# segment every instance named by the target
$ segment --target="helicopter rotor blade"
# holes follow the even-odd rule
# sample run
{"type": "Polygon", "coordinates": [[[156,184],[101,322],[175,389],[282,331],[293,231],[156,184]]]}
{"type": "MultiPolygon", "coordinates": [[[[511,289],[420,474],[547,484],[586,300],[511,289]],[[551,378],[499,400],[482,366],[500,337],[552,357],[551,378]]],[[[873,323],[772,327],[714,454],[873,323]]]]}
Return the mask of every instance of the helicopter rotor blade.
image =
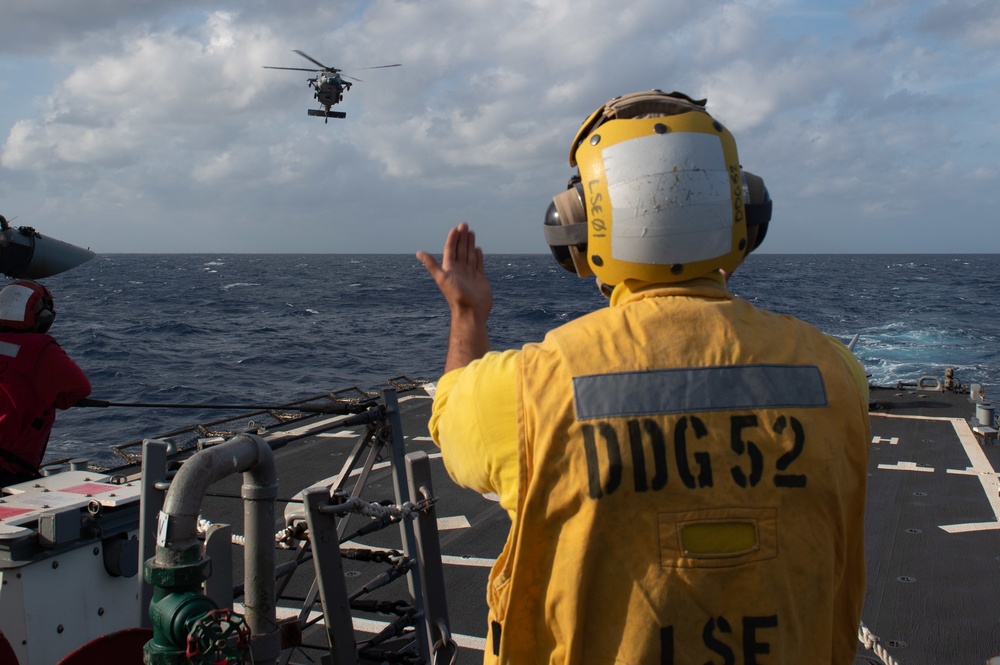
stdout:
{"type": "Polygon", "coordinates": [[[299,68],[289,67],[267,66],[263,66],[263,68],[271,69],[288,70],[298,71],[317,72],[324,70],[314,69],[299,68]]]}
{"type": "Polygon", "coordinates": [[[377,66],[361,68],[356,69],[355,71],[372,69],[385,68],[398,67],[403,66],[399,63],[393,64],[377,66]]]}
{"type": "Polygon", "coordinates": [[[302,51],[298,50],[292,50],[296,53],[317,65],[324,70],[332,72],[341,71],[334,67],[328,67],[321,63],[302,51]]]}
{"type": "MultiPolygon", "coordinates": [[[[389,65],[385,65],[369,67],[361,68],[351,71],[370,70],[372,69],[387,68],[403,66],[400,64],[391,64],[389,65]]],[[[359,82],[363,82],[363,80],[343,73],[340,73],[342,77],[351,79],[359,82]]]]}

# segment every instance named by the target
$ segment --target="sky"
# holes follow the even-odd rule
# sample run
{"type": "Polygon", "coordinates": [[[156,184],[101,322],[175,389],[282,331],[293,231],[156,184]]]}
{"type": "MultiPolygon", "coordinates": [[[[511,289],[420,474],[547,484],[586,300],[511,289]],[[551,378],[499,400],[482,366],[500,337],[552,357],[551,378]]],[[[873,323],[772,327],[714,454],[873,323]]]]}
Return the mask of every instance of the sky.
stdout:
{"type": "Polygon", "coordinates": [[[734,133],[743,167],[765,178],[775,210],[761,253],[998,253],[997,211],[1000,206],[1000,4],[994,0],[591,0],[173,0],[0,1],[0,215],[60,240],[105,253],[407,253],[422,249],[439,253],[448,229],[466,220],[486,253],[547,253],[540,226],[549,203],[571,177],[568,148],[582,120],[612,96],[654,88],[708,99],[708,111],[734,133]],[[273,70],[264,66],[312,67],[295,49],[359,79],[337,107],[347,119],[309,117],[306,109],[319,108],[307,84],[308,72],[273,70]]]}

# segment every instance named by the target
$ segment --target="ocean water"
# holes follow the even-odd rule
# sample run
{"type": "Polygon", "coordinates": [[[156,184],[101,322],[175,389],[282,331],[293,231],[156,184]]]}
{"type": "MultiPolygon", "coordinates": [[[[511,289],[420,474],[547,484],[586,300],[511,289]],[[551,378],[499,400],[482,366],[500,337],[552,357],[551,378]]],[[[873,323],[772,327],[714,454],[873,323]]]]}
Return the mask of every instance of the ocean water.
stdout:
{"type": "MultiPolygon", "coordinates": [[[[444,362],[449,320],[446,305],[424,268],[412,255],[146,255],[104,254],[69,272],[44,280],[54,294],[58,315],[51,332],[92,379],[92,398],[115,402],[187,404],[278,404],[352,386],[374,390],[394,376],[436,381],[444,362]]],[[[876,384],[943,375],[944,367],[954,367],[960,382],[986,385],[988,393],[1000,391],[1000,255],[761,255],[752,255],[729,282],[734,293],[764,309],[798,316],[846,343],[860,334],[855,350],[876,384]]],[[[559,268],[549,255],[487,255],[486,267],[494,289],[494,309],[488,326],[493,348],[503,349],[542,339],[547,330],[606,304],[591,280],[581,280],[559,268]]],[[[101,463],[109,446],[150,437],[193,424],[234,414],[216,409],[76,408],[58,414],[46,459],[83,456],[101,463]]]]}

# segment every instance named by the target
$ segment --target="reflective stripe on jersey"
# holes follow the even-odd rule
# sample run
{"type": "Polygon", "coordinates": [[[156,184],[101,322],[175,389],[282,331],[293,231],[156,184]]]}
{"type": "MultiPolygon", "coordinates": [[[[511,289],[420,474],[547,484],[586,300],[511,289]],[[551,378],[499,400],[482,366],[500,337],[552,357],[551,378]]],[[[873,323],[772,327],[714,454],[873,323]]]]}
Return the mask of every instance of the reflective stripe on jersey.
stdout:
{"type": "Polygon", "coordinates": [[[828,404],[822,374],[817,366],[767,365],[738,366],[670,369],[580,376],[573,379],[577,420],[648,415],[658,415],[741,409],[807,407],[822,407],[828,404]]]}

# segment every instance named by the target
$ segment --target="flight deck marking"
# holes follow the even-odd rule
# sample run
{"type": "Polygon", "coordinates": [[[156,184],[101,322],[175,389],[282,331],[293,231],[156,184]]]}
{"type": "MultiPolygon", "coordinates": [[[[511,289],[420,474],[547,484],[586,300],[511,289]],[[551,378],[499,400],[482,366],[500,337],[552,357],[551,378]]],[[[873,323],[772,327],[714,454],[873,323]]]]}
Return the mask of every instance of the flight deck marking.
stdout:
{"type": "Polygon", "coordinates": [[[882,464],[877,465],[879,469],[892,470],[918,471],[919,472],[933,472],[935,468],[931,467],[920,466],[916,463],[912,462],[898,462],[894,465],[882,464]]]}
{"type": "Polygon", "coordinates": [[[956,469],[950,469],[946,470],[946,473],[956,475],[980,476],[984,475],[994,477],[1000,477],[1000,474],[993,472],[985,472],[977,470],[972,467],[968,467],[962,470],[956,469]]]}
{"type": "MultiPolygon", "coordinates": [[[[352,617],[352,621],[354,629],[364,633],[377,634],[390,625],[388,622],[352,617]]],[[[459,647],[474,649],[481,651],[485,651],[486,639],[484,638],[456,633],[452,633],[451,636],[459,647]]],[[[301,609],[292,607],[277,606],[276,611],[276,619],[285,620],[299,617],[301,609]]],[[[321,611],[310,611],[307,622],[311,624],[315,623],[325,627],[325,623],[321,611]]],[[[234,603],[234,609],[243,614],[246,608],[239,603],[234,603]]]]}
{"type": "Polygon", "coordinates": [[[898,445],[899,437],[891,437],[887,439],[878,436],[874,436],[872,440],[872,445],[876,445],[882,443],[887,443],[890,445],[898,445]]]}
{"type": "Polygon", "coordinates": [[[470,556],[442,555],[441,557],[442,563],[450,565],[473,567],[492,568],[496,562],[495,558],[474,557],[470,556]]]}
{"type": "MultiPolygon", "coordinates": [[[[437,518],[438,530],[454,530],[468,528],[472,528],[468,520],[463,514],[458,516],[444,517],[437,518]]],[[[323,488],[327,488],[333,485],[339,477],[339,474],[334,476],[328,477],[313,484],[308,489],[323,488]]],[[[373,465],[371,471],[387,468],[391,466],[391,461],[387,460],[373,465]]],[[[364,468],[355,468],[349,473],[349,477],[359,476],[362,472],[364,468]]],[[[427,454],[428,459],[436,459],[442,456],[440,452],[427,454]]],[[[295,496],[304,495],[304,490],[295,496]]]]}
{"type": "Polygon", "coordinates": [[[468,520],[463,514],[458,516],[448,517],[441,517],[437,519],[438,530],[454,530],[467,528],[471,528],[471,525],[468,520]]]}
{"type": "Polygon", "coordinates": [[[956,524],[940,526],[940,528],[948,533],[961,533],[979,531],[1000,530],[1000,495],[997,474],[965,420],[960,418],[950,419],[958,437],[972,465],[965,472],[975,472],[968,475],[978,475],[981,485],[994,514],[995,520],[991,522],[956,524]]]}
{"type": "Polygon", "coordinates": [[[327,438],[353,438],[359,435],[357,432],[352,430],[342,430],[335,432],[327,432],[319,433],[316,437],[327,438]]]}
{"type": "MultiPolygon", "coordinates": [[[[377,463],[372,466],[372,471],[386,468],[391,466],[391,461],[386,461],[377,463]]],[[[332,476],[316,484],[318,485],[332,485],[340,475],[332,476]]],[[[353,477],[361,474],[364,468],[355,468],[350,472],[349,477],[353,477]]],[[[434,459],[441,458],[442,454],[438,452],[436,453],[431,453],[426,456],[430,459],[434,459]]]]}
{"type": "Polygon", "coordinates": [[[279,440],[285,438],[304,436],[317,429],[321,429],[345,420],[351,416],[345,415],[341,415],[335,417],[329,418],[296,428],[272,433],[268,436],[268,440],[279,440]]]}
{"type": "MultiPolygon", "coordinates": [[[[339,479],[340,473],[320,480],[295,495],[300,497],[306,490],[321,488],[325,489],[331,487],[339,479]]],[[[391,461],[386,460],[373,465],[371,469],[372,471],[386,468],[391,466],[391,461]]],[[[360,475],[363,471],[363,467],[353,468],[348,477],[354,477],[360,475]]],[[[427,457],[430,459],[441,458],[441,452],[428,454],[427,457]]]]}
{"type": "MultiPolygon", "coordinates": [[[[467,555],[448,555],[442,554],[441,559],[442,563],[448,565],[483,568],[492,568],[496,562],[496,558],[478,557],[467,555]]],[[[341,543],[341,547],[350,548],[365,549],[371,547],[371,545],[351,540],[341,543]]]]}
{"type": "MultiPolygon", "coordinates": [[[[941,529],[948,533],[966,533],[970,532],[1000,530],[1000,479],[965,419],[961,418],[948,418],[925,416],[909,416],[893,414],[871,414],[872,417],[905,419],[910,420],[949,421],[972,465],[964,470],[947,470],[948,473],[963,475],[977,476],[995,518],[993,522],[986,522],[939,525],[941,529]]],[[[879,465],[879,468],[893,469],[899,466],[879,465]]],[[[920,468],[906,470],[925,470],[920,468]]]]}

